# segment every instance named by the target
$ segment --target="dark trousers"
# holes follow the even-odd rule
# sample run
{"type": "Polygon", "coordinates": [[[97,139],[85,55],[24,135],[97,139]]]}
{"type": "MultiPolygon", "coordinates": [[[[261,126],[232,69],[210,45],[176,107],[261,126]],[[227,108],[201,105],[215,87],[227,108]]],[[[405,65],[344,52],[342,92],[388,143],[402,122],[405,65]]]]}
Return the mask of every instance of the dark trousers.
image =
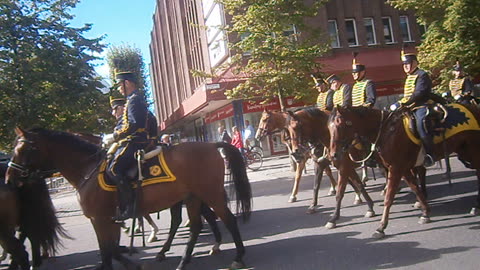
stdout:
{"type": "Polygon", "coordinates": [[[424,120],[426,116],[428,110],[426,106],[422,106],[414,111],[415,116],[416,120],[416,127],[421,140],[425,149],[426,153],[432,156],[433,152],[433,138],[431,134],[429,134],[425,127],[424,120]]]}

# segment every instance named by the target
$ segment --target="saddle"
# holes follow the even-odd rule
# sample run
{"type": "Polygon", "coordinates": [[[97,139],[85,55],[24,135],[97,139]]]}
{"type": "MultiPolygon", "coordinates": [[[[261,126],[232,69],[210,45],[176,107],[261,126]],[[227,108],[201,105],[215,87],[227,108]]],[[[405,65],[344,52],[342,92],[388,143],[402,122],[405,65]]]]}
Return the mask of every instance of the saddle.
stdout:
{"type": "MultiPolygon", "coordinates": [[[[141,185],[144,186],[164,182],[171,182],[176,180],[175,176],[171,171],[166,162],[164,156],[164,150],[171,148],[172,146],[164,144],[159,144],[155,145],[150,145],[146,148],[146,152],[141,159],[141,167],[143,179],[141,185]]],[[[105,171],[109,163],[114,160],[110,158],[105,160],[101,165],[98,176],[98,182],[103,189],[109,191],[116,191],[116,184],[110,179],[105,171]]],[[[126,175],[128,179],[137,180],[139,175],[137,163],[130,165],[126,175]]],[[[110,148],[109,152],[111,152],[110,148]]]]}
{"type": "MultiPolygon", "coordinates": [[[[432,104],[427,104],[427,113],[424,119],[423,124],[425,129],[427,133],[432,134],[437,134],[441,133],[445,131],[444,123],[448,114],[447,110],[442,104],[438,103],[432,104]]],[[[408,118],[409,128],[410,132],[416,137],[418,138],[419,136],[418,128],[416,124],[416,117],[413,112],[419,107],[414,107],[413,109],[404,111],[404,116],[408,118]]]]}

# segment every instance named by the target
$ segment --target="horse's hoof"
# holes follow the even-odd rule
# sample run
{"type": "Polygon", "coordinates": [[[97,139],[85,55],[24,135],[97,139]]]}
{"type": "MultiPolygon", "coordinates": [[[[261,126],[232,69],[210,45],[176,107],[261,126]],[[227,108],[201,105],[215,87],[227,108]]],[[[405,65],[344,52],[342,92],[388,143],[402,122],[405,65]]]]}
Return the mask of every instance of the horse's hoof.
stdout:
{"type": "Polygon", "coordinates": [[[231,264],[230,269],[234,270],[232,269],[239,269],[246,268],[245,264],[241,261],[235,261],[231,264]]]}
{"type": "Polygon", "coordinates": [[[164,261],[166,259],[166,255],[162,253],[158,253],[155,258],[155,260],[160,261],[164,261]]]}
{"type": "Polygon", "coordinates": [[[385,233],[382,231],[376,230],[374,234],[371,236],[376,239],[381,239],[385,237],[385,233]]]}
{"type": "Polygon", "coordinates": [[[385,190],[382,190],[380,194],[381,196],[385,196],[385,190]]]}
{"type": "Polygon", "coordinates": [[[159,240],[158,239],[156,236],[156,235],[151,235],[147,240],[148,243],[152,243],[159,240]]]}
{"type": "Polygon", "coordinates": [[[370,218],[375,216],[375,212],[373,211],[367,211],[365,215],[365,217],[370,218]]]}
{"type": "Polygon", "coordinates": [[[430,218],[428,217],[422,217],[424,216],[420,217],[420,218],[418,222],[420,224],[425,224],[430,223],[430,218]]]}
{"type": "Polygon", "coordinates": [[[325,228],[330,229],[332,229],[336,227],[336,223],[334,222],[328,222],[325,226],[325,228]]]}
{"type": "Polygon", "coordinates": [[[218,254],[221,252],[220,245],[220,243],[215,243],[211,249],[209,253],[209,255],[213,255],[218,254]]]}
{"type": "Polygon", "coordinates": [[[316,209],[315,206],[311,206],[307,209],[306,213],[308,214],[312,214],[316,213],[316,209]]]}
{"type": "Polygon", "coordinates": [[[335,196],[336,194],[336,190],[328,190],[330,191],[326,194],[329,196],[335,196]]]}
{"type": "Polygon", "coordinates": [[[358,205],[363,203],[362,199],[355,199],[353,203],[354,205],[358,205]]]}
{"type": "Polygon", "coordinates": [[[475,207],[473,207],[470,212],[470,215],[474,215],[475,216],[479,214],[479,209],[475,207]]]}
{"type": "Polygon", "coordinates": [[[297,201],[297,198],[295,196],[291,196],[288,201],[289,203],[293,203],[297,201]]]}
{"type": "Polygon", "coordinates": [[[412,206],[417,209],[421,209],[421,203],[417,201],[418,202],[414,202],[416,203],[412,206]]]}

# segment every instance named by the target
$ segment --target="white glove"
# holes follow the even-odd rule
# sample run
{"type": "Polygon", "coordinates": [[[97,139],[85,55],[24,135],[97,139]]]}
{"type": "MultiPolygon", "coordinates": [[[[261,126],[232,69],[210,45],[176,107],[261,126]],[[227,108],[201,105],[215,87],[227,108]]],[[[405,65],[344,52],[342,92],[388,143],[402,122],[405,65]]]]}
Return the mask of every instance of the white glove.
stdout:
{"type": "Polygon", "coordinates": [[[397,102],[398,103],[395,103],[390,106],[390,110],[393,111],[397,110],[401,105],[401,104],[397,102]]]}
{"type": "Polygon", "coordinates": [[[459,100],[462,96],[459,94],[460,95],[455,95],[454,98],[455,100],[459,100]]]}
{"type": "Polygon", "coordinates": [[[111,144],[115,141],[113,132],[112,134],[105,134],[102,139],[102,143],[107,146],[111,144]]]}

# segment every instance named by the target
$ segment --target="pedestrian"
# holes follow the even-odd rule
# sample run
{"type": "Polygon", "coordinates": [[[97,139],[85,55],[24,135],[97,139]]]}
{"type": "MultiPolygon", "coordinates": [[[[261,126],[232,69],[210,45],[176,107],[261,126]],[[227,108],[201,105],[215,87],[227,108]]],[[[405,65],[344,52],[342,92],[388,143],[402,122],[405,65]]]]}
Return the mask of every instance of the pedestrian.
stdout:
{"type": "Polygon", "coordinates": [[[254,136],[255,132],[254,128],[250,124],[249,120],[245,120],[244,140],[244,143],[245,147],[249,148],[254,145],[254,136]]]}
{"type": "Polygon", "coordinates": [[[232,129],[232,139],[231,144],[241,151],[242,155],[244,153],[243,148],[243,143],[241,135],[237,127],[238,126],[233,126],[232,129]]]}
{"type": "Polygon", "coordinates": [[[219,141],[224,142],[230,144],[232,141],[232,139],[223,125],[220,125],[218,129],[219,137],[219,141]]]}

